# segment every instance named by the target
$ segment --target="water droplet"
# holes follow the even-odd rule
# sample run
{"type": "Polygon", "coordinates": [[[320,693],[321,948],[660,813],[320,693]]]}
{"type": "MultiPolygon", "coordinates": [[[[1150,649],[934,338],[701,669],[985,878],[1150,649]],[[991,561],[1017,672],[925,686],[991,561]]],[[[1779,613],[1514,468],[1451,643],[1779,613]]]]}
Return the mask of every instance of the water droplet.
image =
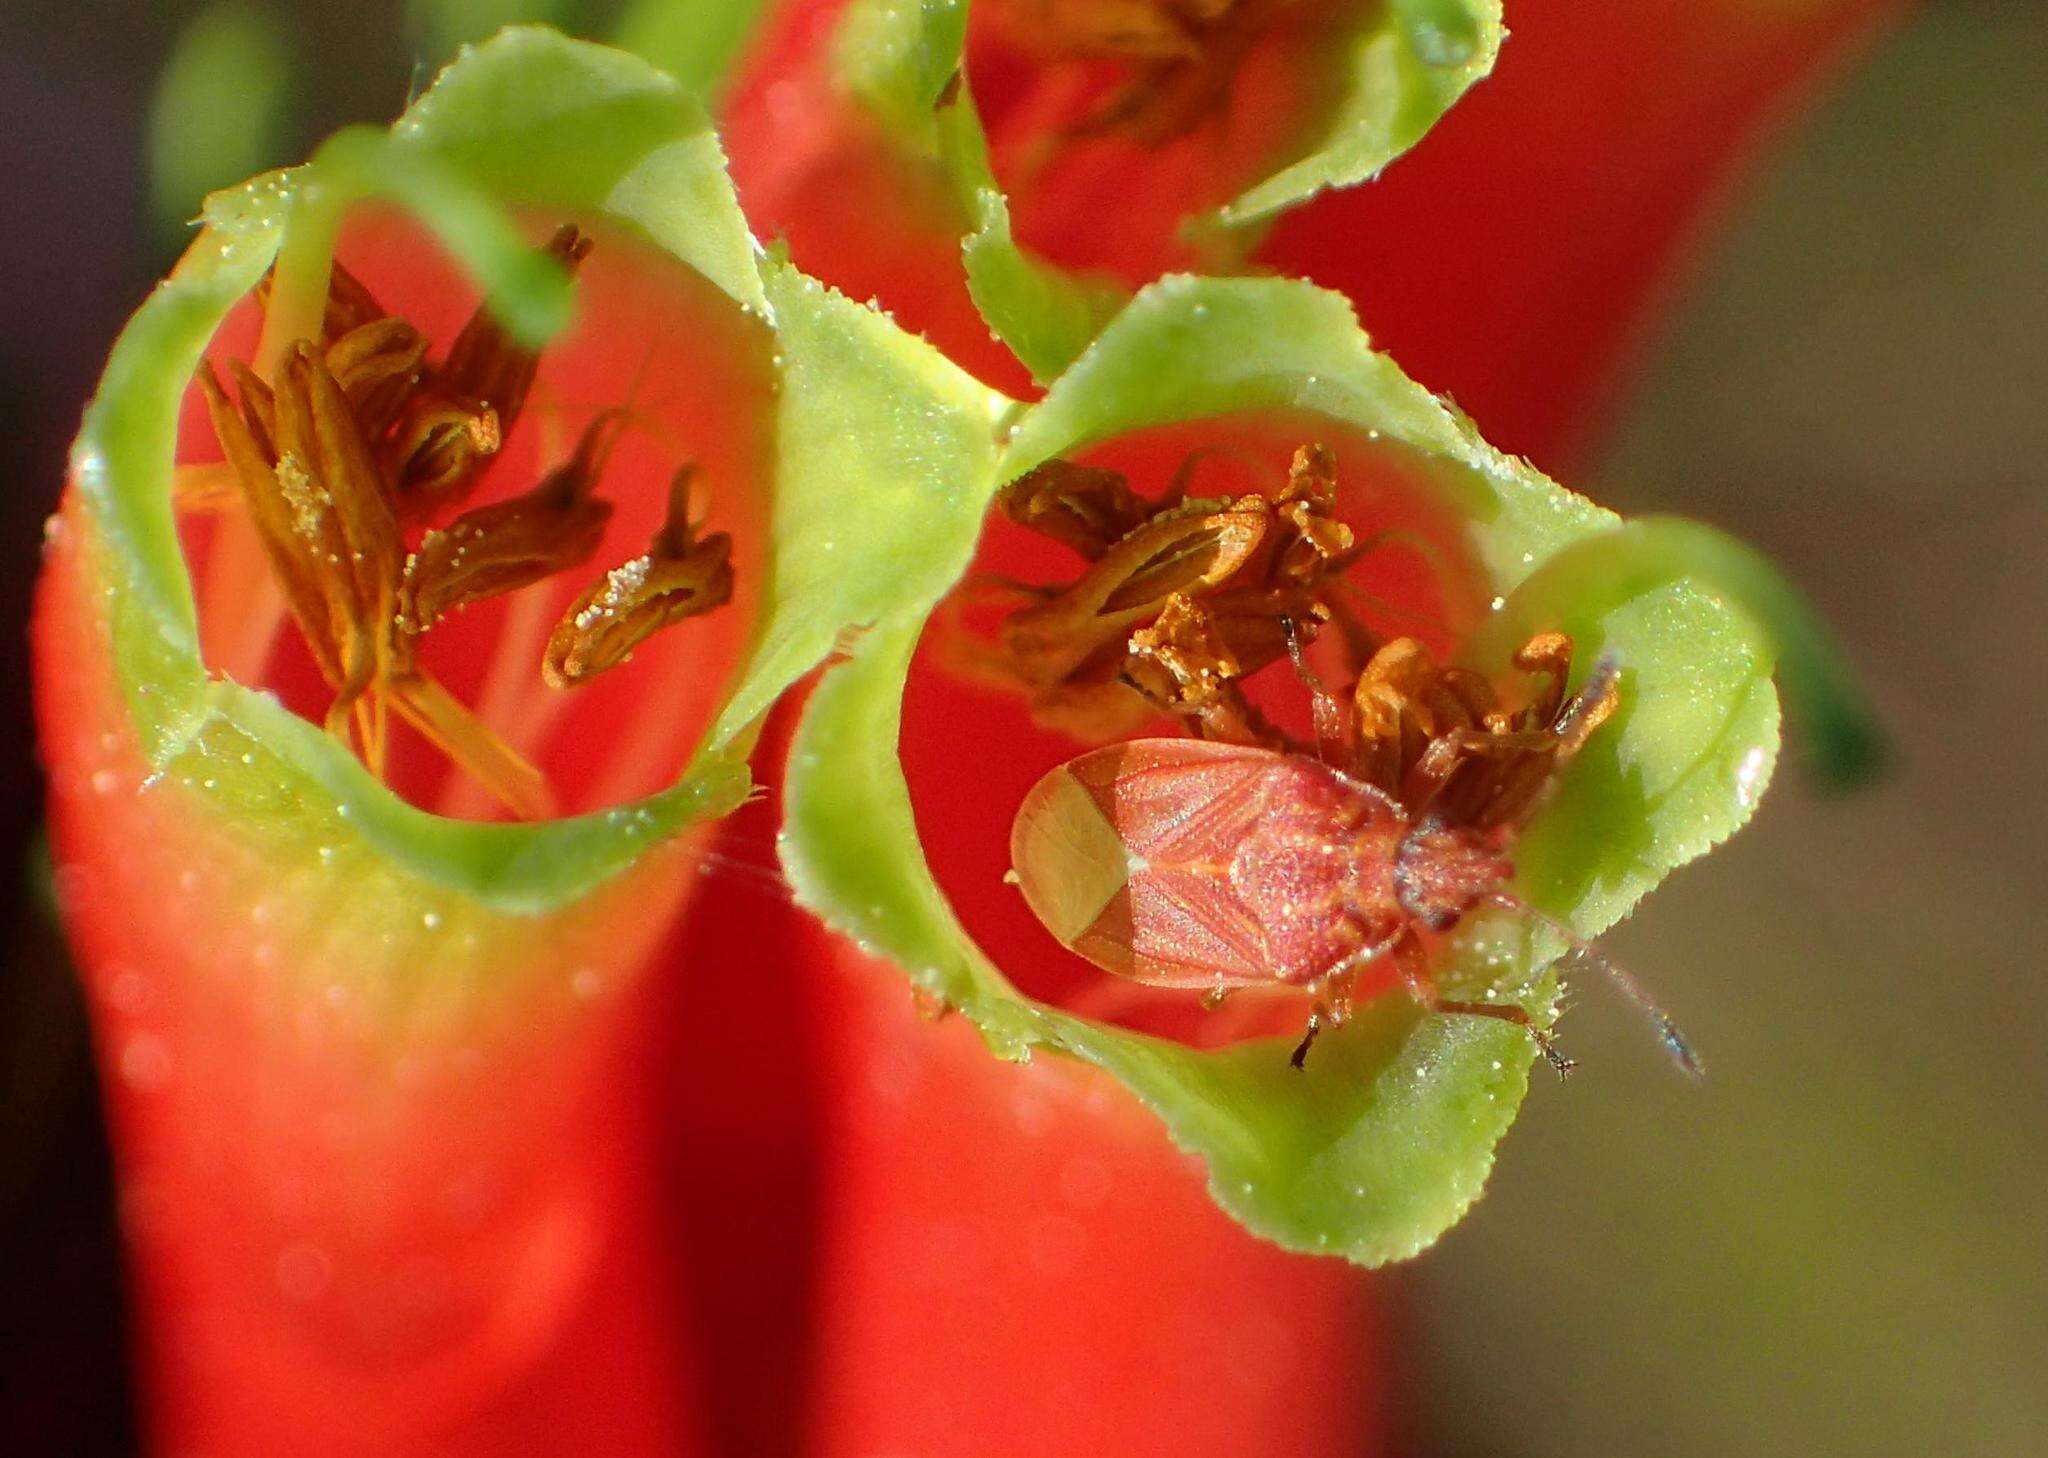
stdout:
{"type": "Polygon", "coordinates": [[[1019,1131],[1029,1136],[1042,1135],[1050,1129],[1055,1121],[1054,1110],[1045,1099],[1034,1093],[1020,1091],[1012,1099],[1012,1113],[1019,1131]]]}
{"type": "Polygon", "coordinates": [[[110,1008],[123,1015],[133,1016],[143,1011],[149,1002],[150,984],[143,974],[133,968],[111,967],[103,975],[104,995],[110,1008]]]}
{"type": "Polygon", "coordinates": [[[1061,1171],[1058,1182],[1061,1193],[1068,1203],[1081,1208],[1090,1208],[1100,1205],[1109,1193],[1112,1181],[1107,1165],[1092,1156],[1077,1156],[1067,1162],[1061,1171]]]}
{"type": "Polygon", "coordinates": [[[121,1078],[133,1088],[145,1091],[161,1087],[171,1073],[171,1056],[169,1047],[163,1038],[154,1034],[143,1033],[132,1036],[123,1047],[119,1056],[119,1070],[121,1078]]]}
{"type": "Polygon", "coordinates": [[[323,1250],[307,1241],[287,1246],[279,1255],[276,1264],[276,1280],[280,1292],[291,1301],[310,1302],[323,1295],[331,1283],[333,1275],[332,1261],[323,1250]]]}
{"type": "Polygon", "coordinates": [[[1735,779],[1735,790],[1738,802],[1744,809],[1753,808],[1759,795],[1768,770],[1770,756],[1762,746],[1753,746],[1746,754],[1737,771],[1735,779]]]}
{"type": "Polygon", "coordinates": [[[53,888],[59,905],[68,912],[75,914],[91,897],[91,875],[84,867],[74,862],[56,866],[53,872],[53,888]]]}
{"type": "Polygon", "coordinates": [[[431,909],[422,913],[421,922],[423,927],[428,930],[436,930],[442,925],[442,919],[439,913],[431,909]]]}

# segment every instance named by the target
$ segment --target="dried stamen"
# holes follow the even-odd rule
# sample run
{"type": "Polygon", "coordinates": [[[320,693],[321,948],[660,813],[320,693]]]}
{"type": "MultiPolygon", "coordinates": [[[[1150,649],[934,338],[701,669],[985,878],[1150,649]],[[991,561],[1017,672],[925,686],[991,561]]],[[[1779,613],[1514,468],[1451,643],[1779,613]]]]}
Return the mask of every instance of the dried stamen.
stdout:
{"type": "Polygon", "coordinates": [[[615,567],[573,603],[550,637],[543,663],[543,676],[553,688],[577,685],[628,660],[639,645],[662,628],[718,607],[730,599],[733,585],[730,535],[720,532],[698,539],[699,516],[695,513],[695,467],[686,465],[672,478],[667,518],[645,554],[615,567]]]}
{"type": "MultiPolygon", "coordinates": [[[[423,520],[468,493],[522,409],[538,362],[481,306],[438,367],[418,329],[385,311],[360,281],[337,264],[332,270],[321,341],[292,343],[272,382],[231,361],[237,404],[208,364],[198,377],[226,461],[182,470],[177,490],[178,505],[212,507],[238,498],[316,666],[334,693],[325,724],[382,775],[393,709],[499,800],[523,816],[548,814],[549,795],[541,774],[420,667],[416,652],[421,635],[453,611],[548,579],[590,559],[613,509],[593,491],[627,418],[623,410],[604,411],[587,427],[571,457],[527,493],[468,512],[407,547],[423,520]]],[[[549,654],[550,682],[574,683],[624,660],[639,642],[665,624],[713,608],[731,596],[730,540],[723,533],[698,540],[685,469],[676,480],[667,523],[648,556],[615,571],[557,633],[549,654]]],[[[572,271],[590,251],[590,241],[564,226],[544,251],[572,271]]]]}
{"type": "Polygon", "coordinates": [[[591,494],[624,420],[618,412],[604,412],[586,429],[571,459],[521,496],[475,508],[444,528],[428,532],[406,566],[402,621],[407,634],[420,635],[449,613],[529,585],[585,562],[597,549],[613,507],[591,494]]]}
{"type": "Polygon", "coordinates": [[[1273,497],[1254,492],[1230,498],[1184,498],[1199,452],[1189,457],[1156,503],[1137,496],[1121,473],[1055,460],[1006,486],[997,501],[1008,518],[1070,547],[1090,564],[1066,589],[1023,589],[1037,600],[1016,610],[1001,628],[997,650],[954,651],[977,675],[1004,678],[1027,690],[1040,720],[1091,739],[1135,732],[1147,717],[1169,713],[1206,737],[1258,744],[1275,743],[1276,735],[1242,694],[1241,682],[1287,653],[1286,624],[1308,637],[1333,620],[1364,645],[1378,644],[1332,592],[1356,554],[1352,531],[1335,516],[1335,458],[1325,446],[1309,443],[1296,452],[1285,483],[1273,497]]]}
{"type": "Polygon", "coordinates": [[[987,7],[996,26],[1012,44],[1051,61],[1120,62],[1128,65],[1128,80],[1070,130],[1073,135],[1115,134],[1152,147],[1187,134],[1219,112],[1239,65],[1278,12],[1299,4],[1301,0],[998,0],[987,7]]]}

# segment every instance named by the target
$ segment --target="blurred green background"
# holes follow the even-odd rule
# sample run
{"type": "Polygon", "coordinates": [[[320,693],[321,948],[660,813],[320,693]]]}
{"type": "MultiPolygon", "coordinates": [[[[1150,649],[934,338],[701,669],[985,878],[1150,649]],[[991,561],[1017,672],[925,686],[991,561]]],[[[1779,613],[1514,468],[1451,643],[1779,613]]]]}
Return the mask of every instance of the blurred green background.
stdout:
{"type": "Polygon", "coordinates": [[[1712,1074],[1698,1090],[1673,1077],[1616,999],[1588,984],[1569,1025],[1581,1074],[1533,1093],[1482,1204],[1434,1253],[1394,1277],[1413,1311],[1431,1452],[1464,1455],[2027,1455],[2048,1452],[2048,932],[2048,740],[2048,5],[1945,0],[1883,39],[1761,171],[1682,297],[1586,490],[1623,510],[1683,510],[1740,531],[1807,587],[1843,636],[1895,735],[1900,762],[1889,783],[1841,803],[1820,802],[1786,772],[1750,829],[1676,877],[1603,944],[1661,995],[1704,1051],[1712,1074]]]}
{"type": "MultiPolygon", "coordinates": [[[[2039,1454],[2048,1442],[2048,1015],[2035,973],[2043,958],[2048,620],[2048,7],[2035,0],[1934,0],[1875,47],[1733,201],[1729,227],[1686,284],[1586,490],[1625,510],[1679,510],[1717,521],[1764,547],[1813,593],[1852,649],[1896,736],[1902,764],[1888,784],[1849,802],[1818,802],[1788,773],[1750,831],[1670,884],[1605,944],[1678,1013],[1713,1067],[1704,1089],[1676,1078],[1617,1001],[1589,987],[1568,1027],[1580,1074],[1536,1090],[1481,1206],[1431,1256],[1378,1279],[1408,1331],[1419,1454],[1546,1458],[1550,1455],[2039,1454]]],[[[165,263],[197,188],[295,155],[339,121],[392,114],[423,56],[508,18],[557,14],[567,3],[190,5],[13,3],[0,17],[0,185],[16,206],[0,245],[0,427],[10,478],[1,607],[18,616],[76,412],[118,322],[165,263]],[[225,57],[272,128],[225,139],[150,130],[149,107],[225,57]],[[271,86],[263,59],[282,50],[301,64],[271,86]]],[[[111,1206],[76,1000],[32,891],[15,896],[0,1027],[0,1452],[104,1454],[133,1446],[119,1362],[111,1206]]],[[[36,803],[25,735],[16,731],[0,774],[9,844],[25,846],[36,803]]],[[[0,679],[0,714],[26,721],[19,658],[0,679]]]]}

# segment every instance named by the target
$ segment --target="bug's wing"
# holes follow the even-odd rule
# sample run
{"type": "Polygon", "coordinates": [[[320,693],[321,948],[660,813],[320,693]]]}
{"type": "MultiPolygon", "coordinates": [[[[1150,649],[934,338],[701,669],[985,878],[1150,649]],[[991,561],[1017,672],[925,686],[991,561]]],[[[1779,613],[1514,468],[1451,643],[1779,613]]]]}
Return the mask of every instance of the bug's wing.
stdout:
{"type": "Polygon", "coordinates": [[[1019,885],[1035,913],[1062,942],[1106,971],[1152,985],[1210,988],[1299,980],[1299,972],[1273,944],[1271,917],[1245,900],[1229,874],[1235,855],[1281,805],[1291,812],[1337,807],[1356,815],[1355,790],[1316,763],[1263,750],[1184,739],[1153,739],[1110,746],[1079,757],[1049,774],[1028,794],[1012,830],[1012,856],[1019,885]]]}

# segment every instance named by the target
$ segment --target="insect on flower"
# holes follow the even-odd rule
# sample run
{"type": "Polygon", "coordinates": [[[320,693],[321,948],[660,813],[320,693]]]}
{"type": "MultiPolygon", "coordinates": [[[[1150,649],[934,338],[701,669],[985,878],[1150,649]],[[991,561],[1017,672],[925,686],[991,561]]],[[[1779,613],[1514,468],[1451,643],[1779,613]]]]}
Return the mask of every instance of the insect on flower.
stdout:
{"type": "MultiPolygon", "coordinates": [[[[1374,654],[1345,703],[1314,681],[1296,641],[1294,659],[1315,699],[1316,750],[1153,737],[1098,748],[1052,770],[1027,795],[1012,826],[1013,877],[1036,916],[1064,945],[1109,973],[1154,987],[1201,989],[1218,998],[1238,988],[1280,984],[1306,990],[1316,1001],[1293,1061],[1299,1068],[1320,1028],[1346,1019],[1364,969],[1386,957],[1409,993],[1432,1011],[1497,1018],[1525,1027],[1560,1075],[1572,1067],[1525,1009],[1511,1004],[1451,1000],[1437,992],[1424,937],[1448,931],[1477,906],[1497,905],[1555,926],[1509,892],[1512,844],[1565,768],[1617,705],[1616,663],[1603,656],[1575,697],[1564,698],[1573,645],[1559,633],[1529,639],[1513,661],[1537,686],[1519,710],[1503,709],[1485,679],[1467,670],[1439,667],[1416,639],[1394,639],[1374,654]]],[[[1678,1030],[1619,969],[1608,968],[1625,992],[1648,1011],[1675,1057],[1695,1074],[1700,1066],[1678,1030]]]]}

